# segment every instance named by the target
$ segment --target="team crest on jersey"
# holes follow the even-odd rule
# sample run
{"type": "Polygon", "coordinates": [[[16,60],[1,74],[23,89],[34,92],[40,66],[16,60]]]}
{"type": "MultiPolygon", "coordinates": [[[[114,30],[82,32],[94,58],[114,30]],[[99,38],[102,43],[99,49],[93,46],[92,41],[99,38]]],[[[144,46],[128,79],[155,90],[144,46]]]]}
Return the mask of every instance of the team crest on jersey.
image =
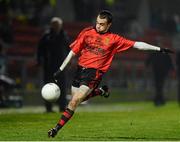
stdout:
{"type": "Polygon", "coordinates": [[[107,36],[107,38],[105,38],[104,44],[107,45],[109,45],[110,40],[107,36]]]}

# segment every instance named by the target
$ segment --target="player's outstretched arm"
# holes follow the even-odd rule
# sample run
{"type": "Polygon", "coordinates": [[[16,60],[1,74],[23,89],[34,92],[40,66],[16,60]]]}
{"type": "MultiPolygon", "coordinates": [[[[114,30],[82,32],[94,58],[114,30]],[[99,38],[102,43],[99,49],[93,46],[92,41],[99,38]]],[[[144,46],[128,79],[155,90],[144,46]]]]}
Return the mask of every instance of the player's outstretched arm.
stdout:
{"type": "Polygon", "coordinates": [[[75,54],[72,50],[71,50],[68,55],[63,62],[59,69],[62,71],[64,70],[64,69],[68,64],[71,60],[73,56],[74,58],[75,54]]]}
{"type": "Polygon", "coordinates": [[[71,50],[68,55],[63,62],[58,71],[54,73],[54,79],[57,80],[58,80],[58,79],[62,73],[62,72],[64,69],[68,64],[68,62],[69,64],[71,60],[75,55],[75,53],[71,50]]]}
{"type": "Polygon", "coordinates": [[[168,48],[163,48],[156,46],[143,42],[135,42],[134,46],[132,47],[140,50],[151,50],[158,51],[162,53],[175,53],[173,51],[168,48]]]}

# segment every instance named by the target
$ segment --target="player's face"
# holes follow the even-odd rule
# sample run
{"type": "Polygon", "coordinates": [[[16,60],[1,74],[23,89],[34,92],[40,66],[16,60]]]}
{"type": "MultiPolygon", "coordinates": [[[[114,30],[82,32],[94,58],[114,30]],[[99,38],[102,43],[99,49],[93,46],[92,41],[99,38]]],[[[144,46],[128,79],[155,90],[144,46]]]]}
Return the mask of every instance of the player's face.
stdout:
{"type": "Polygon", "coordinates": [[[106,33],[109,29],[111,25],[111,23],[108,23],[107,19],[106,18],[102,19],[98,16],[96,20],[96,27],[95,27],[97,32],[100,33],[106,33]]]}

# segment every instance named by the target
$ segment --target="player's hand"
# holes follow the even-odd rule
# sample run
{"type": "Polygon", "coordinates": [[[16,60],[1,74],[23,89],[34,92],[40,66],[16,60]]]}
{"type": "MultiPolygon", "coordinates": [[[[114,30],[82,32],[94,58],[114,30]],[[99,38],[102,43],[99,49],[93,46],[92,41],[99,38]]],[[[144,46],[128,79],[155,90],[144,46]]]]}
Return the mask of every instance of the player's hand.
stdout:
{"type": "Polygon", "coordinates": [[[57,132],[58,131],[54,128],[53,128],[48,131],[48,135],[49,139],[51,136],[52,138],[56,136],[57,132]]]}
{"type": "Polygon", "coordinates": [[[58,71],[53,74],[53,76],[56,82],[60,77],[61,77],[62,73],[63,72],[59,69],[58,71]]]}
{"type": "Polygon", "coordinates": [[[162,53],[166,53],[166,54],[170,53],[173,54],[175,52],[173,51],[168,48],[160,48],[160,52],[162,53]]]}

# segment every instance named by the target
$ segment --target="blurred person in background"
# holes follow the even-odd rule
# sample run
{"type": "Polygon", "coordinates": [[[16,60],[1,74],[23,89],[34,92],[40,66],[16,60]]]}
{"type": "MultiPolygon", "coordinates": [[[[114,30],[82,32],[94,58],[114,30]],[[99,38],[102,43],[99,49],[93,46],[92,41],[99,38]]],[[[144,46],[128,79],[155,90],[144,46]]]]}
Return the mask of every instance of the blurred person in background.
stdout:
{"type": "MultiPolygon", "coordinates": [[[[44,84],[51,82],[54,82],[53,75],[54,72],[58,70],[59,66],[61,65],[69,50],[68,45],[68,38],[66,34],[63,29],[63,20],[57,17],[53,17],[50,22],[50,27],[44,34],[40,40],[38,45],[37,54],[37,63],[40,65],[42,65],[43,71],[44,72],[43,77],[44,84]]],[[[58,101],[59,109],[59,111],[64,111],[67,103],[66,96],[66,75],[64,72],[63,74],[57,83],[58,85],[61,89],[61,95],[58,101]]],[[[48,112],[53,112],[53,108],[52,110],[53,105],[52,103],[45,101],[45,105],[47,113],[48,112]]]]}
{"type": "MultiPolygon", "coordinates": [[[[3,53],[3,47],[0,41],[0,76],[5,74],[6,72],[6,59],[4,54],[3,53]]],[[[0,78],[0,107],[5,107],[6,106],[5,101],[6,96],[5,98],[4,93],[4,91],[3,93],[4,89],[4,86],[0,78]]]]}
{"type": "Polygon", "coordinates": [[[6,52],[8,48],[11,48],[14,40],[14,36],[12,27],[12,23],[10,17],[8,15],[4,15],[0,20],[0,107],[6,107],[7,105],[7,101],[6,103],[7,97],[8,96],[4,93],[8,91],[7,89],[13,88],[12,87],[8,80],[13,80],[6,75],[8,75],[7,68],[7,57],[6,52]]]}
{"type": "Polygon", "coordinates": [[[173,47],[176,51],[176,58],[177,74],[178,87],[177,94],[177,99],[180,107],[180,16],[178,14],[174,14],[173,17],[175,25],[176,32],[175,33],[173,37],[173,47]]]}
{"type": "Polygon", "coordinates": [[[144,42],[138,42],[127,39],[119,35],[115,34],[110,31],[110,28],[112,24],[113,17],[110,11],[104,10],[97,15],[96,22],[95,26],[90,27],[83,29],[76,39],[70,46],[71,50],[60,67],[59,67],[58,71],[54,73],[55,80],[59,80],[63,74],[64,69],[75,55],[79,56],[78,61],[77,70],[72,84],[71,91],[72,97],[66,109],[63,113],[56,126],[48,131],[48,137],[55,137],[58,132],[72,117],[79,104],[84,101],[96,96],[109,97],[109,90],[107,86],[103,85],[102,87],[98,87],[101,81],[103,76],[108,70],[112,62],[114,56],[118,53],[122,52],[131,48],[135,48],[141,50],[152,50],[163,53],[172,53],[172,51],[167,48],[162,48],[148,44],[144,42]]]}
{"type": "Polygon", "coordinates": [[[146,61],[146,66],[147,66],[151,65],[153,73],[153,84],[155,89],[155,93],[153,101],[155,106],[161,106],[165,104],[166,102],[164,95],[164,92],[165,82],[171,70],[172,72],[174,69],[172,61],[170,55],[166,54],[162,54],[158,52],[155,53],[150,53],[146,61]]]}

